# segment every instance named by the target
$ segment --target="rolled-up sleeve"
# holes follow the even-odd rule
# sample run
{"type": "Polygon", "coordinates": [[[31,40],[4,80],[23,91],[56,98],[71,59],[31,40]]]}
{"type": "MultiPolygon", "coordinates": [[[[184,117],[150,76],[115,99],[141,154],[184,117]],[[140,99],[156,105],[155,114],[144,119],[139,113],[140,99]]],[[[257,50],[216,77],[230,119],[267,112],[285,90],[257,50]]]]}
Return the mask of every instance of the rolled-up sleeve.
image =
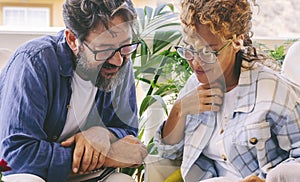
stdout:
{"type": "Polygon", "coordinates": [[[162,140],[162,130],[164,126],[165,122],[165,120],[158,128],[155,134],[154,139],[155,146],[158,148],[159,155],[164,158],[175,160],[176,159],[182,159],[183,153],[184,140],[182,140],[178,143],[173,145],[169,145],[165,144],[162,140]]]}

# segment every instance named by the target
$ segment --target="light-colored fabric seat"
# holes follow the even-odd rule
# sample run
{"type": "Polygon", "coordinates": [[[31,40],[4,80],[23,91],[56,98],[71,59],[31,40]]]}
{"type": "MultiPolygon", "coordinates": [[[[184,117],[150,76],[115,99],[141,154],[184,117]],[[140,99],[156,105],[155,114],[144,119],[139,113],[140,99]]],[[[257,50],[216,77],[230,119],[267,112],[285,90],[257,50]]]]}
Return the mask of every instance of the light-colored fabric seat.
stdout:
{"type": "Polygon", "coordinates": [[[145,182],[162,182],[176,170],[180,168],[181,162],[181,161],[165,159],[160,157],[157,155],[148,155],[144,161],[145,163],[145,182]]]}
{"type": "Polygon", "coordinates": [[[300,87],[300,65],[299,67],[300,61],[300,41],[296,41],[298,42],[293,43],[289,49],[288,50],[284,60],[283,63],[281,72],[282,76],[294,84],[299,85],[300,87]]]}
{"type": "Polygon", "coordinates": [[[28,174],[22,173],[20,174],[16,174],[5,176],[3,176],[3,182],[21,182],[19,181],[26,182],[46,182],[43,179],[35,175],[31,174],[28,174]]]}
{"type": "Polygon", "coordinates": [[[1,71],[6,64],[10,57],[12,53],[13,52],[9,49],[4,48],[0,48],[0,73],[1,71]]]}

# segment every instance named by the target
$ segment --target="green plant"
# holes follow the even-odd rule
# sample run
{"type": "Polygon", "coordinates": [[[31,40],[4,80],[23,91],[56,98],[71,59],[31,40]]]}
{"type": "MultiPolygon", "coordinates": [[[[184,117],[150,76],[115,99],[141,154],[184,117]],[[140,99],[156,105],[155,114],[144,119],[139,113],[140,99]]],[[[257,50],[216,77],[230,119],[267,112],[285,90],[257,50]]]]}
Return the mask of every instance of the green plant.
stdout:
{"type": "MultiPolygon", "coordinates": [[[[152,104],[158,101],[164,110],[166,115],[168,115],[168,110],[167,105],[171,103],[176,98],[179,91],[183,86],[185,82],[192,72],[186,61],[181,58],[173,48],[173,46],[179,44],[182,37],[180,24],[178,14],[174,10],[174,6],[171,4],[163,4],[154,9],[150,7],[146,6],[142,9],[137,9],[139,24],[139,28],[137,34],[141,42],[139,49],[133,54],[132,58],[137,85],[142,83],[148,87],[147,93],[143,99],[139,108],[140,127],[139,138],[142,139],[145,131],[144,129],[143,116],[152,104]]],[[[121,171],[130,175],[135,175],[138,181],[143,181],[143,171],[144,167],[143,165],[136,169],[130,168],[121,169],[121,171]]],[[[147,143],[148,153],[151,154],[157,154],[157,151],[153,143],[153,138],[147,143]]]]}
{"type": "Polygon", "coordinates": [[[270,56],[276,60],[284,60],[285,56],[285,47],[282,45],[278,46],[275,46],[275,49],[274,50],[270,50],[269,52],[270,56]]]}
{"type": "Polygon", "coordinates": [[[283,42],[282,44],[278,45],[274,45],[274,47],[273,49],[269,49],[265,44],[258,42],[257,41],[255,45],[259,48],[259,49],[265,52],[272,58],[277,61],[281,66],[283,62],[287,51],[289,46],[294,43],[298,39],[291,39],[283,42]]]}
{"type": "MultiPolygon", "coordinates": [[[[176,51],[172,50],[173,45],[177,45],[180,41],[182,36],[181,33],[181,28],[179,20],[178,13],[174,12],[174,6],[171,4],[164,4],[154,9],[150,7],[146,6],[142,9],[137,9],[139,20],[139,28],[138,35],[142,41],[140,48],[134,56],[133,59],[134,62],[135,76],[137,83],[142,82],[148,84],[149,88],[146,95],[141,104],[139,112],[140,118],[150,105],[157,101],[162,105],[165,110],[166,114],[168,113],[165,101],[162,98],[173,93],[178,93],[178,85],[174,81],[177,76],[176,74],[182,73],[190,70],[182,70],[178,72],[179,66],[182,66],[184,61],[178,62],[180,59],[176,51]],[[171,68],[177,67],[177,71],[171,68]]],[[[188,68],[185,64],[185,69],[188,68]]]]}

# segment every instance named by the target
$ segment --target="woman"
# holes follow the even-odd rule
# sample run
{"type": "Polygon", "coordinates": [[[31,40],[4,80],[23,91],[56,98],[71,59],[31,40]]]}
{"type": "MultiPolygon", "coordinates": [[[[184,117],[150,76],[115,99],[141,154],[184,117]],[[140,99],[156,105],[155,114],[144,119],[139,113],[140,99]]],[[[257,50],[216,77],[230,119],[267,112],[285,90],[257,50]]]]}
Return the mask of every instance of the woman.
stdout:
{"type": "Polygon", "coordinates": [[[269,171],[292,167],[291,174],[299,174],[300,167],[299,163],[290,164],[299,160],[300,152],[300,106],[298,102],[297,90],[279,78],[277,72],[265,66],[266,62],[272,66],[267,58],[256,53],[251,40],[251,22],[252,14],[250,2],[246,0],[183,0],[181,18],[185,34],[184,39],[185,47],[177,47],[177,52],[188,61],[194,73],[187,82],[171,110],[169,117],[159,128],[155,137],[155,142],[162,157],[172,159],[182,159],[181,171],[183,179],[188,182],[208,179],[215,182],[218,178],[221,181],[262,181],[269,178],[273,181],[278,177],[276,172],[268,176],[269,171]]]}

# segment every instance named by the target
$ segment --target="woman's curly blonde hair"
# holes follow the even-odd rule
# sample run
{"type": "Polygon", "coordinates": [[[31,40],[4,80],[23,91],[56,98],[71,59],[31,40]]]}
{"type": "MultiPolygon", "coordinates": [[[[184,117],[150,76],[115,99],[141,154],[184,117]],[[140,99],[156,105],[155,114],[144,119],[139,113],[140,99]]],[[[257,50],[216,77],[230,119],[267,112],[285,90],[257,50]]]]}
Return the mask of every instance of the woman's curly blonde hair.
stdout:
{"type": "MultiPolygon", "coordinates": [[[[223,40],[228,40],[240,35],[250,35],[251,26],[252,12],[250,4],[247,0],[183,0],[182,5],[181,20],[185,27],[185,29],[194,29],[196,23],[199,22],[202,24],[207,24],[210,26],[211,32],[219,36],[223,40]]],[[[255,3],[255,0],[252,1],[255,3]]]]}
{"type": "Polygon", "coordinates": [[[256,0],[182,0],[181,2],[182,8],[180,17],[184,28],[184,32],[188,34],[195,31],[195,27],[197,23],[209,25],[211,32],[219,37],[222,41],[230,40],[234,40],[238,37],[242,35],[244,43],[244,48],[242,51],[241,56],[246,60],[250,62],[254,60],[264,60],[267,58],[261,54],[257,54],[255,47],[253,47],[251,38],[253,34],[251,30],[252,26],[252,14],[251,3],[255,6],[259,6],[256,4],[256,0]]]}

